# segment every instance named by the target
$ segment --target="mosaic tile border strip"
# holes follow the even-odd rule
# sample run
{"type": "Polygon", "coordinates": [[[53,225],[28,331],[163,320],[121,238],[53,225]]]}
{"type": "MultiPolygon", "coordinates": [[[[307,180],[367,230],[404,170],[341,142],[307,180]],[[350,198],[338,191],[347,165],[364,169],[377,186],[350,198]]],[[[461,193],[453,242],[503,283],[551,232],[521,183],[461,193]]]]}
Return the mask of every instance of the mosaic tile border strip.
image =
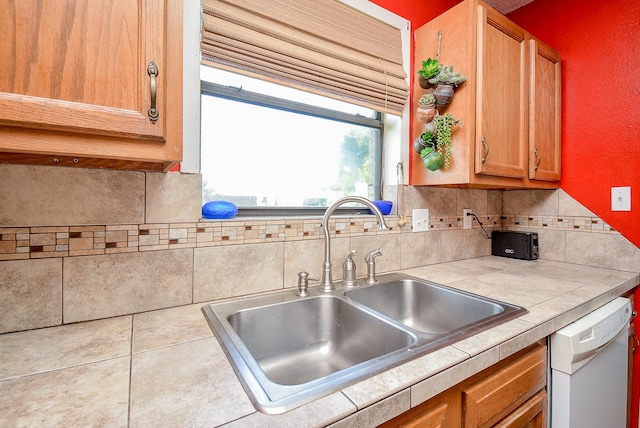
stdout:
{"type": "MultiPolygon", "coordinates": [[[[275,242],[323,239],[320,218],[262,220],[256,219],[195,222],[191,223],[75,226],[0,228],[0,260],[11,260],[68,257],[188,248],[275,242]]],[[[603,233],[618,233],[598,218],[583,217],[479,215],[484,227],[523,228],[573,230],[603,233]]],[[[412,217],[405,217],[407,224],[401,228],[398,224],[401,218],[397,216],[387,216],[390,231],[378,232],[375,218],[337,218],[330,221],[331,236],[363,236],[381,233],[411,233],[412,217]]],[[[442,231],[464,229],[462,216],[431,216],[430,221],[431,231],[442,231]]],[[[472,221],[473,228],[480,228],[479,223],[472,221]]]]}
{"type": "Polygon", "coordinates": [[[597,217],[582,217],[560,216],[529,216],[512,215],[508,216],[502,216],[502,226],[507,229],[514,228],[549,229],[557,230],[602,233],[618,233],[615,229],[597,217]]]}
{"type": "MultiPolygon", "coordinates": [[[[0,260],[11,260],[96,255],[212,246],[322,239],[323,235],[320,218],[307,218],[303,219],[286,219],[264,220],[256,219],[194,222],[190,223],[113,225],[41,227],[0,228],[0,260]]],[[[360,236],[377,234],[377,223],[374,217],[360,218],[338,218],[330,221],[330,229],[332,236],[360,236]]],[[[386,218],[390,230],[383,233],[403,233],[407,230],[398,227],[399,216],[390,216],[386,218]]]]}

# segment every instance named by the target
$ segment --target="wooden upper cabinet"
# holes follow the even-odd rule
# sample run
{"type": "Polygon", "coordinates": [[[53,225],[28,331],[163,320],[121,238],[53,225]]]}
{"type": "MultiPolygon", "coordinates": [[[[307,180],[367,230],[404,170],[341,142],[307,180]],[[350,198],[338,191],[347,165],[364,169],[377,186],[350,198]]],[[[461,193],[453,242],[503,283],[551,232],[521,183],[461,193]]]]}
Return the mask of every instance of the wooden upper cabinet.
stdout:
{"type": "Polygon", "coordinates": [[[75,166],[99,166],[132,169],[164,170],[182,159],[182,0],[2,0],[3,11],[0,15],[0,107],[0,161],[24,163],[63,164],[70,158],[75,166]]]}
{"type": "MultiPolygon", "coordinates": [[[[557,188],[559,184],[560,152],[560,63],[558,53],[537,40],[524,30],[481,0],[464,0],[419,28],[415,32],[415,73],[420,69],[423,60],[436,57],[439,48],[440,63],[446,66],[451,65],[469,79],[456,89],[450,105],[439,107],[440,114],[450,113],[461,120],[463,126],[453,128],[450,167],[432,171],[426,169],[419,154],[411,148],[410,185],[464,186],[475,188],[557,188]]],[[[416,75],[412,96],[412,108],[416,107],[421,96],[433,89],[421,89],[416,75]]],[[[410,145],[426,127],[413,117],[410,145]]]]}
{"type": "Polygon", "coordinates": [[[492,9],[478,6],[477,77],[475,167],[476,173],[508,177],[522,178],[526,176],[527,148],[527,94],[528,82],[526,70],[526,52],[525,31],[492,9]]]}
{"type": "Polygon", "coordinates": [[[539,180],[546,180],[555,181],[560,180],[561,114],[561,79],[560,58],[557,52],[538,40],[532,39],[529,42],[530,70],[530,92],[529,97],[530,103],[529,126],[529,178],[539,180]]]}

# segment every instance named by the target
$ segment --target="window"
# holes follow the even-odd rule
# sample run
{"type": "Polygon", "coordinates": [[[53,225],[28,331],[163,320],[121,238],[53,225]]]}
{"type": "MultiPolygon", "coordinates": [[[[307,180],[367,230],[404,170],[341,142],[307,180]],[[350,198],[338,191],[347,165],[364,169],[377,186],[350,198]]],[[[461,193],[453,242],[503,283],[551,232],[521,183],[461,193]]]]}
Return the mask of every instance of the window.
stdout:
{"type": "MultiPolygon", "coordinates": [[[[381,198],[381,180],[397,182],[404,177],[383,177],[384,165],[400,165],[407,151],[402,143],[408,134],[406,77],[411,33],[408,21],[372,3],[359,0],[320,0],[316,2],[248,0],[239,4],[230,0],[202,0],[202,28],[198,36],[202,61],[198,72],[185,66],[185,76],[200,73],[200,92],[185,88],[194,99],[199,95],[199,120],[185,129],[185,159],[190,160],[186,171],[201,172],[203,176],[203,201],[222,198],[236,202],[245,214],[250,208],[261,212],[296,208],[296,213],[317,212],[345,194],[357,194],[372,199],[381,198]]],[[[190,40],[196,41],[196,32],[189,32],[190,40]]]]}
{"type": "Polygon", "coordinates": [[[380,200],[380,187],[383,120],[383,114],[366,108],[209,67],[203,66],[201,72],[201,172],[203,176],[203,201],[222,199],[232,201],[242,209],[289,208],[304,211],[300,208],[326,207],[339,198],[348,195],[357,195],[380,200]]]}

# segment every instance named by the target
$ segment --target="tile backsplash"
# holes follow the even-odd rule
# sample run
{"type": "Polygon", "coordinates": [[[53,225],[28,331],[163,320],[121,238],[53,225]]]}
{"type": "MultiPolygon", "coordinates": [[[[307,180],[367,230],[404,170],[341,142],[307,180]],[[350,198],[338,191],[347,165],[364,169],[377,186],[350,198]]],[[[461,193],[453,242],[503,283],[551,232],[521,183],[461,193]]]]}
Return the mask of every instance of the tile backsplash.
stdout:
{"type": "MultiPolygon", "coordinates": [[[[320,278],[324,240],[319,217],[289,218],[252,218],[217,221],[201,220],[201,177],[196,174],[169,174],[12,165],[0,165],[0,333],[36,328],[142,312],[295,286],[296,273],[306,269],[312,278],[320,278]]],[[[340,279],[343,259],[351,249],[356,249],[359,277],[365,274],[364,254],[380,246],[384,255],[376,259],[379,273],[490,254],[490,242],[475,220],[471,230],[462,229],[462,208],[472,208],[489,234],[492,229],[530,230],[539,232],[542,258],[640,272],[640,250],[562,191],[507,191],[395,186],[385,188],[385,198],[395,200],[394,212],[386,218],[391,230],[379,233],[373,216],[332,217],[330,224],[334,278],[340,279]],[[411,232],[411,209],[430,208],[430,232],[411,232]]]]}

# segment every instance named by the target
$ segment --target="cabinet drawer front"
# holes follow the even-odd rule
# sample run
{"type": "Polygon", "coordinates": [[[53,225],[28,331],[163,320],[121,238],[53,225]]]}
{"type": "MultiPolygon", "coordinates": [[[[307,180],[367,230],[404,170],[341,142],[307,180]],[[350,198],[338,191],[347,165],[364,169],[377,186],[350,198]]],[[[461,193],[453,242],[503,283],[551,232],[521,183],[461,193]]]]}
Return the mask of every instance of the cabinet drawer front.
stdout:
{"type": "Polygon", "coordinates": [[[428,427],[439,428],[444,426],[443,424],[445,420],[446,413],[448,406],[445,402],[435,408],[416,417],[410,420],[403,424],[403,428],[411,428],[428,427]]]}
{"type": "Polygon", "coordinates": [[[534,428],[546,426],[547,398],[546,391],[542,390],[535,395],[511,414],[506,417],[493,427],[495,428],[528,427],[534,428]]]}
{"type": "Polygon", "coordinates": [[[464,427],[483,427],[492,425],[510,413],[545,386],[546,380],[546,347],[540,347],[533,350],[528,354],[490,376],[478,382],[463,390],[464,422],[464,427]]]}

